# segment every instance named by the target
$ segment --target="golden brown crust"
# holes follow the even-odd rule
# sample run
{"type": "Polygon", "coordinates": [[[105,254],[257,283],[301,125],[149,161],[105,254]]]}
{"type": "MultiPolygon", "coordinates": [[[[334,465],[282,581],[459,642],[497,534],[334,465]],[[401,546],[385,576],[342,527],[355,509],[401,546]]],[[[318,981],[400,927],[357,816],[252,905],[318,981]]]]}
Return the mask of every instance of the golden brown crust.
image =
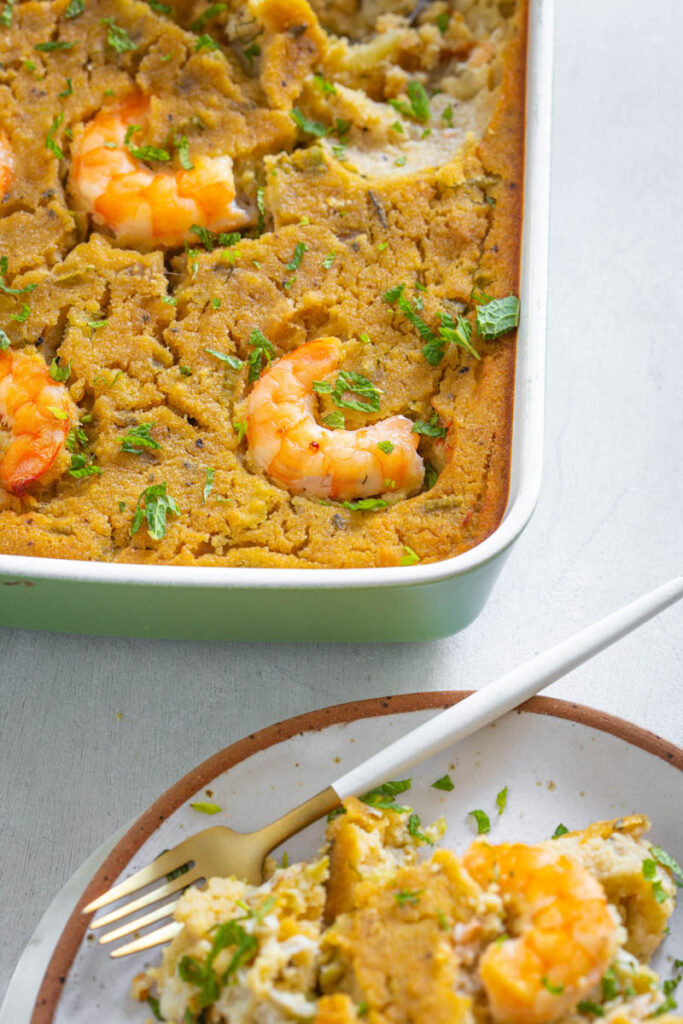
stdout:
{"type": "MultiPolygon", "coordinates": [[[[473,321],[472,288],[500,297],[517,292],[522,202],[526,4],[520,0],[505,49],[503,80],[487,133],[440,169],[368,181],[333,157],[329,145],[293,149],[296,131],[287,109],[323,53],[326,39],[307,3],[264,2],[264,61],[258,78],[229,45],[222,61],[213,52],[195,51],[195,37],[134,0],[107,0],[74,22],[64,20],[66,0],[17,5],[7,48],[51,38],[79,40],[74,48],[41,57],[41,82],[10,55],[0,93],[0,123],[20,151],[19,182],[0,208],[0,242],[15,288],[35,284],[28,321],[11,321],[21,300],[0,293],[0,320],[14,344],[38,344],[46,357],[71,365],[70,394],[92,421],[83,428],[102,475],[76,479],[67,474],[22,500],[0,493],[0,550],[15,554],[161,564],[285,567],[392,566],[414,558],[431,563],[480,544],[500,523],[508,493],[515,354],[515,332],[490,342],[473,335],[481,362],[452,346],[438,368],[421,357],[422,340],[381,296],[399,282],[423,281],[424,318],[431,324],[445,302],[454,303],[473,321]],[[291,495],[252,470],[238,428],[248,375],[231,373],[208,349],[248,359],[250,332],[257,326],[282,353],[323,333],[346,339],[345,368],[369,375],[383,389],[381,418],[397,413],[428,421],[435,410],[449,430],[445,445],[422,440],[423,453],[442,470],[434,487],[378,513],[364,513],[291,495]],[[110,88],[120,96],[135,87],[154,96],[150,139],[162,142],[169,120],[189,133],[194,152],[228,151],[236,162],[238,181],[253,201],[261,184],[274,230],[230,249],[168,260],[117,248],[95,231],[83,245],[84,218],[72,213],[66,128],[77,133],[110,88]],[[151,539],[144,527],[131,538],[133,512],[145,487],[163,482],[180,507],[161,540],[151,539]],[[103,47],[102,15],[134,28],[139,50],[112,58],[103,47]],[[122,435],[139,422],[152,422],[160,449],[137,455],[121,452],[122,435]],[[67,154],[61,162],[43,144],[58,110],[66,116],[55,135],[67,154]],[[295,275],[286,269],[300,241],[307,247],[295,275]],[[95,54],[86,75],[81,47],[95,54]],[[59,100],[68,77],[74,94],[59,100]],[[87,325],[100,318],[108,324],[94,330],[87,325]],[[371,345],[351,340],[369,334],[371,345]]],[[[178,7],[185,26],[198,16],[196,3],[178,7]]],[[[368,418],[349,411],[345,425],[354,429],[368,418]]],[[[322,399],[321,414],[333,411],[322,399]]]]}

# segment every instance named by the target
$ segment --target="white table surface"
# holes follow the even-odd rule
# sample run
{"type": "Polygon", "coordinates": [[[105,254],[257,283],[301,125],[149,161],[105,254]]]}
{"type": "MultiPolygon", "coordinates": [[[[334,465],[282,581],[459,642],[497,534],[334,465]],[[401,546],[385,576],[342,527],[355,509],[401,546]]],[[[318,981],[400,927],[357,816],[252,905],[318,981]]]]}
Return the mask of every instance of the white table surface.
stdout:
{"type": "MultiPolygon", "coordinates": [[[[683,569],[683,287],[683,58],[683,8],[678,0],[557,0],[546,463],[544,487],[536,515],[512,554],[487,609],[464,633],[440,642],[411,645],[238,645],[72,637],[0,629],[0,886],[3,926],[0,932],[0,994],[20,952],[54,893],[93,849],[196,763],[244,734],[291,715],[341,701],[413,690],[477,687],[565,635],[683,569]]],[[[678,743],[683,743],[683,607],[664,615],[552,688],[552,693],[624,716],[678,743]]]]}

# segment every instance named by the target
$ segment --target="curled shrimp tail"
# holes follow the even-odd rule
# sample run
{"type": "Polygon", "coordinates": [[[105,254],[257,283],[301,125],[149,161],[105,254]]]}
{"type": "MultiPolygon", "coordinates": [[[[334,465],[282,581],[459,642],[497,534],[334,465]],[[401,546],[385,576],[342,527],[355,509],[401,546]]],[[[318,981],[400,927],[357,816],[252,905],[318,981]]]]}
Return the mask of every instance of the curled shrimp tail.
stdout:
{"type": "Polygon", "coordinates": [[[344,501],[373,497],[383,494],[408,495],[419,489],[424,478],[424,464],[417,452],[418,436],[412,432],[413,423],[404,416],[394,416],[358,430],[329,429],[316,421],[313,385],[340,367],[342,343],[334,337],[325,337],[305,344],[275,362],[255,384],[247,402],[247,435],[250,455],[257,468],[292,493],[344,501]]]}

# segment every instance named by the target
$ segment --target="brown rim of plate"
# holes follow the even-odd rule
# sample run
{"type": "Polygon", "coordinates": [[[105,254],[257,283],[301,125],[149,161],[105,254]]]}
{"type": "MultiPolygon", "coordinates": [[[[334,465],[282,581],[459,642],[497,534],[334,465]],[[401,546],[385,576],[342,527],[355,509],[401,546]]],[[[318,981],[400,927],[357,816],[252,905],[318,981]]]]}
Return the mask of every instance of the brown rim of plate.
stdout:
{"type": "MultiPolygon", "coordinates": [[[[426,692],[369,699],[340,704],[299,715],[253,733],[223,749],[186,774],[165,792],[142,814],[109,854],[86,888],[63,930],[41,984],[30,1024],[51,1024],[65,981],[90,920],[80,912],[81,908],[112,884],[138,849],[166,819],[199,790],[204,788],[219,775],[258,752],[299,734],[365,718],[447,707],[459,702],[473,691],[455,690],[426,692]]],[[[683,772],[683,749],[624,719],[575,703],[547,697],[534,697],[512,713],[525,711],[567,720],[608,733],[663,760],[683,772]]]]}

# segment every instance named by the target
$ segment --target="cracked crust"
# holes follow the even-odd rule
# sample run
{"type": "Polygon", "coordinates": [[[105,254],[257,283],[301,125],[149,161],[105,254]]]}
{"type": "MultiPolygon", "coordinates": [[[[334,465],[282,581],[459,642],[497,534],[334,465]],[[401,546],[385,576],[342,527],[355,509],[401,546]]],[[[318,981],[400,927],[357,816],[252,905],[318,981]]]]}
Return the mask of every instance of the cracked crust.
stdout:
{"type": "MultiPolygon", "coordinates": [[[[443,307],[472,316],[472,289],[499,296],[517,293],[522,194],[526,4],[520,2],[509,23],[493,113],[482,139],[469,138],[443,167],[367,178],[336,158],[327,140],[295,149],[296,129],[286,109],[327,44],[307,4],[298,3],[300,26],[278,25],[278,4],[268,3],[267,44],[294,64],[296,88],[252,73],[234,42],[234,3],[209,28],[220,42],[223,56],[196,50],[196,36],[187,30],[204,6],[178,6],[184,29],[134,0],[103,0],[74,21],[64,19],[66,0],[15,4],[12,27],[1,36],[0,121],[18,155],[17,184],[0,207],[0,246],[15,288],[35,283],[27,322],[11,321],[18,300],[0,293],[0,318],[14,344],[38,345],[47,359],[71,364],[70,391],[87,423],[88,445],[103,473],[79,480],[68,475],[24,500],[0,493],[0,550],[8,553],[113,561],[234,566],[333,567],[398,565],[409,547],[424,563],[450,557],[481,542],[499,523],[507,501],[515,352],[514,332],[490,343],[474,336],[481,362],[452,345],[438,368],[425,362],[417,332],[382,299],[383,292],[404,280],[425,284],[423,317],[431,323],[443,307]],[[435,410],[450,429],[445,448],[424,438],[420,450],[441,472],[432,488],[374,515],[290,495],[250,469],[246,446],[236,429],[248,385],[246,371],[235,373],[207,349],[247,359],[252,329],[260,328],[281,354],[316,336],[334,334],[346,340],[344,368],[368,375],[383,392],[381,418],[398,413],[427,421],[435,410]],[[159,97],[150,116],[150,139],[160,141],[171,127],[187,133],[193,153],[228,152],[235,160],[238,190],[252,203],[263,186],[269,231],[229,249],[183,256],[119,249],[72,211],[66,129],[78,129],[99,108],[108,89],[121,96],[135,87],[159,97]],[[144,488],[164,481],[181,509],[160,541],[129,532],[134,509],[144,488]],[[121,453],[121,435],[142,421],[152,422],[161,449],[137,456],[121,453]],[[104,43],[103,16],[127,27],[138,49],[113,56],[104,43]],[[39,42],[57,38],[75,42],[71,49],[36,55],[32,73],[20,56],[39,42]],[[67,155],[59,162],[44,144],[57,110],[66,115],[55,136],[67,155]],[[308,247],[295,275],[287,267],[300,240],[308,247]],[[204,499],[208,467],[214,471],[210,494],[204,499]],[[68,79],[74,92],[60,99],[68,79]]],[[[391,94],[391,72],[345,71],[347,83],[360,76],[375,93],[391,94]]],[[[410,68],[421,41],[432,45],[433,24],[405,44],[402,60],[410,68]]],[[[324,59],[333,68],[349,58],[329,48],[324,59]]],[[[373,419],[350,411],[346,427],[355,428],[373,419]]],[[[308,96],[313,115],[320,99],[308,96]]],[[[321,399],[321,416],[333,411],[321,399]]]]}

